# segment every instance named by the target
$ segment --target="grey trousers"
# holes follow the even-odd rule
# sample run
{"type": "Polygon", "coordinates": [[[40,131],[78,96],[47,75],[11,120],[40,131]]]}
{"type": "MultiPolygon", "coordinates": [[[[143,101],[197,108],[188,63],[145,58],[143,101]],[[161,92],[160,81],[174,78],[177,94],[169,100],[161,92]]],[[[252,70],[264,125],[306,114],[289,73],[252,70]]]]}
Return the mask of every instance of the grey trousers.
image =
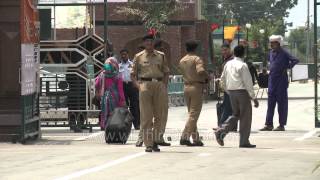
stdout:
{"type": "Polygon", "coordinates": [[[252,118],[252,110],[251,99],[247,91],[245,90],[231,90],[233,91],[228,91],[230,96],[231,104],[233,111],[232,116],[231,116],[223,123],[222,127],[222,131],[227,134],[238,122],[239,119],[240,121],[240,127],[239,131],[240,135],[240,146],[243,145],[250,144],[249,139],[251,130],[252,118]]]}

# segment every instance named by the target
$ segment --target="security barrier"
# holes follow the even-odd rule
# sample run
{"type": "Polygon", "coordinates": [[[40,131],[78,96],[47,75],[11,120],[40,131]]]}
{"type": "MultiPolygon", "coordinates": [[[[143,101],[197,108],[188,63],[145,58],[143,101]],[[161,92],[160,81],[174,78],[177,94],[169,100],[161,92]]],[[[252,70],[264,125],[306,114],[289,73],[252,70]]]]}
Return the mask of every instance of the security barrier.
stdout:
{"type": "Polygon", "coordinates": [[[173,106],[175,107],[180,106],[184,106],[185,105],[184,92],[184,86],[183,77],[180,75],[169,76],[168,92],[169,100],[169,106],[173,106]]]}

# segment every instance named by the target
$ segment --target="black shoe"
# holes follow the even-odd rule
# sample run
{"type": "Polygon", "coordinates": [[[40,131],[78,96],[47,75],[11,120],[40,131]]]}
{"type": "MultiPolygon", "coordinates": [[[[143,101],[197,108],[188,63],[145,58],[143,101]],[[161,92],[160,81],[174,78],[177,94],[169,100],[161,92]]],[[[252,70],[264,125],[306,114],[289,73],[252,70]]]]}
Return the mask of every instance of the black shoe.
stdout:
{"type": "Polygon", "coordinates": [[[220,131],[216,131],[215,134],[217,143],[221,146],[224,146],[224,144],[223,137],[224,139],[222,132],[220,131]]]}
{"type": "Polygon", "coordinates": [[[154,144],[152,148],[153,151],[156,152],[160,152],[160,150],[158,146],[158,144],[154,144]]]}
{"type": "Polygon", "coordinates": [[[204,146],[204,143],[201,141],[197,141],[195,142],[194,142],[190,145],[193,146],[204,146]]]}
{"type": "Polygon", "coordinates": [[[272,131],[273,130],[273,126],[271,125],[265,125],[264,128],[260,129],[260,131],[272,131]]]}
{"type": "Polygon", "coordinates": [[[146,147],[145,152],[152,152],[153,148],[151,147],[146,147]]]}
{"type": "Polygon", "coordinates": [[[164,142],[157,143],[157,145],[162,146],[171,146],[171,144],[163,141],[164,142]]]}
{"type": "Polygon", "coordinates": [[[285,127],[283,126],[279,126],[276,128],[272,130],[274,131],[285,131],[285,127]]]}
{"type": "Polygon", "coordinates": [[[256,145],[248,144],[243,144],[245,145],[241,145],[238,147],[243,148],[256,148],[256,145]]]}
{"type": "Polygon", "coordinates": [[[188,140],[181,139],[180,141],[180,145],[183,145],[192,146],[192,143],[188,140]]]}
{"type": "Polygon", "coordinates": [[[143,141],[142,140],[138,140],[135,145],[137,146],[135,147],[142,147],[143,143],[143,141]]]}

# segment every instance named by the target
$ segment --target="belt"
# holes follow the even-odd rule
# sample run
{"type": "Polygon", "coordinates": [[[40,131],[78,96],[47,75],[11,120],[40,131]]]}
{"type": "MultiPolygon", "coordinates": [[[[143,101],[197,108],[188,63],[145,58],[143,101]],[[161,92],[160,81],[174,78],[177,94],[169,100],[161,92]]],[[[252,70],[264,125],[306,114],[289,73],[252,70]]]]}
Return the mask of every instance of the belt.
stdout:
{"type": "Polygon", "coordinates": [[[204,82],[186,82],[183,84],[187,85],[200,84],[207,84],[204,82]]]}
{"type": "Polygon", "coordinates": [[[162,78],[140,78],[141,81],[147,81],[158,82],[162,81],[162,78]]]}

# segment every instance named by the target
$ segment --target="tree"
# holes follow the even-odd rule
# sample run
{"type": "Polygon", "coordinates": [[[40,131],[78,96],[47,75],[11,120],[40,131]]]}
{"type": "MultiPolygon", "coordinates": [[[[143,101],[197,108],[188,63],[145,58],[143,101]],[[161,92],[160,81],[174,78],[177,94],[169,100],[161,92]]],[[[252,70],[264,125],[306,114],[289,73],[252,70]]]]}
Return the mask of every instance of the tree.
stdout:
{"type": "Polygon", "coordinates": [[[281,19],[283,19],[289,15],[288,10],[292,8],[297,4],[298,0],[249,0],[239,2],[238,0],[205,0],[205,12],[204,16],[210,20],[214,22],[214,21],[221,22],[223,18],[232,18],[238,20],[240,24],[252,23],[258,20],[263,19],[267,21],[275,21],[281,19]]]}
{"type": "Polygon", "coordinates": [[[290,47],[290,49],[295,49],[297,53],[298,58],[302,60],[303,59],[305,59],[306,53],[307,44],[306,37],[305,28],[299,28],[291,31],[289,38],[288,36],[288,40],[290,47]]]}
{"type": "Polygon", "coordinates": [[[288,10],[292,8],[297,4],[298,0],[248,0],[244,1],[234,0],[204,0],[204,15],[210,22],[220,24],[221,27],[223,24],[227,25],[232,22],[233,25],[238,25],[242,26],[242,30],[245,30],[245,24],[249,23],[253,25],[249,31],[249,43],[254,41],[258,42],[258,48],[250,49],[249,58],[247,58],[251,61],[259,61],[261,62],[266,59],[266,55],[268,50],[267,42],[268,44],[268,37],[273,34],[285,35],[286,30],[285,19],[289,14],[288,10]],[[262,35],[259,31],[263,28],[264,32],[262,35]]]}
{"type": "Polygon", "coordinates": [[[86,22],[86,7],[82,6],[83,7],[79,6],[73,7],[69,6],[71,7],[56,7],[56,28],[74,28],[81,27],[85,26],[86,22]]]}
{"type": "Polygon", "coordinates": [[[164,32],[167,26],[168,21],[169,23],[169,18],[173,15],[184,9],[184,4],[180,3],[175,0],[147,0],[149,1],[141,0],[136,0],[134,1],[129,1],[127,6],[118,7],[117,10],[118,13],[126,15],[127,17],[135,20],[142,21],[143,24],[146,30],[151,30],[151,29],[155,30],[159,33],[164,32]]]}

